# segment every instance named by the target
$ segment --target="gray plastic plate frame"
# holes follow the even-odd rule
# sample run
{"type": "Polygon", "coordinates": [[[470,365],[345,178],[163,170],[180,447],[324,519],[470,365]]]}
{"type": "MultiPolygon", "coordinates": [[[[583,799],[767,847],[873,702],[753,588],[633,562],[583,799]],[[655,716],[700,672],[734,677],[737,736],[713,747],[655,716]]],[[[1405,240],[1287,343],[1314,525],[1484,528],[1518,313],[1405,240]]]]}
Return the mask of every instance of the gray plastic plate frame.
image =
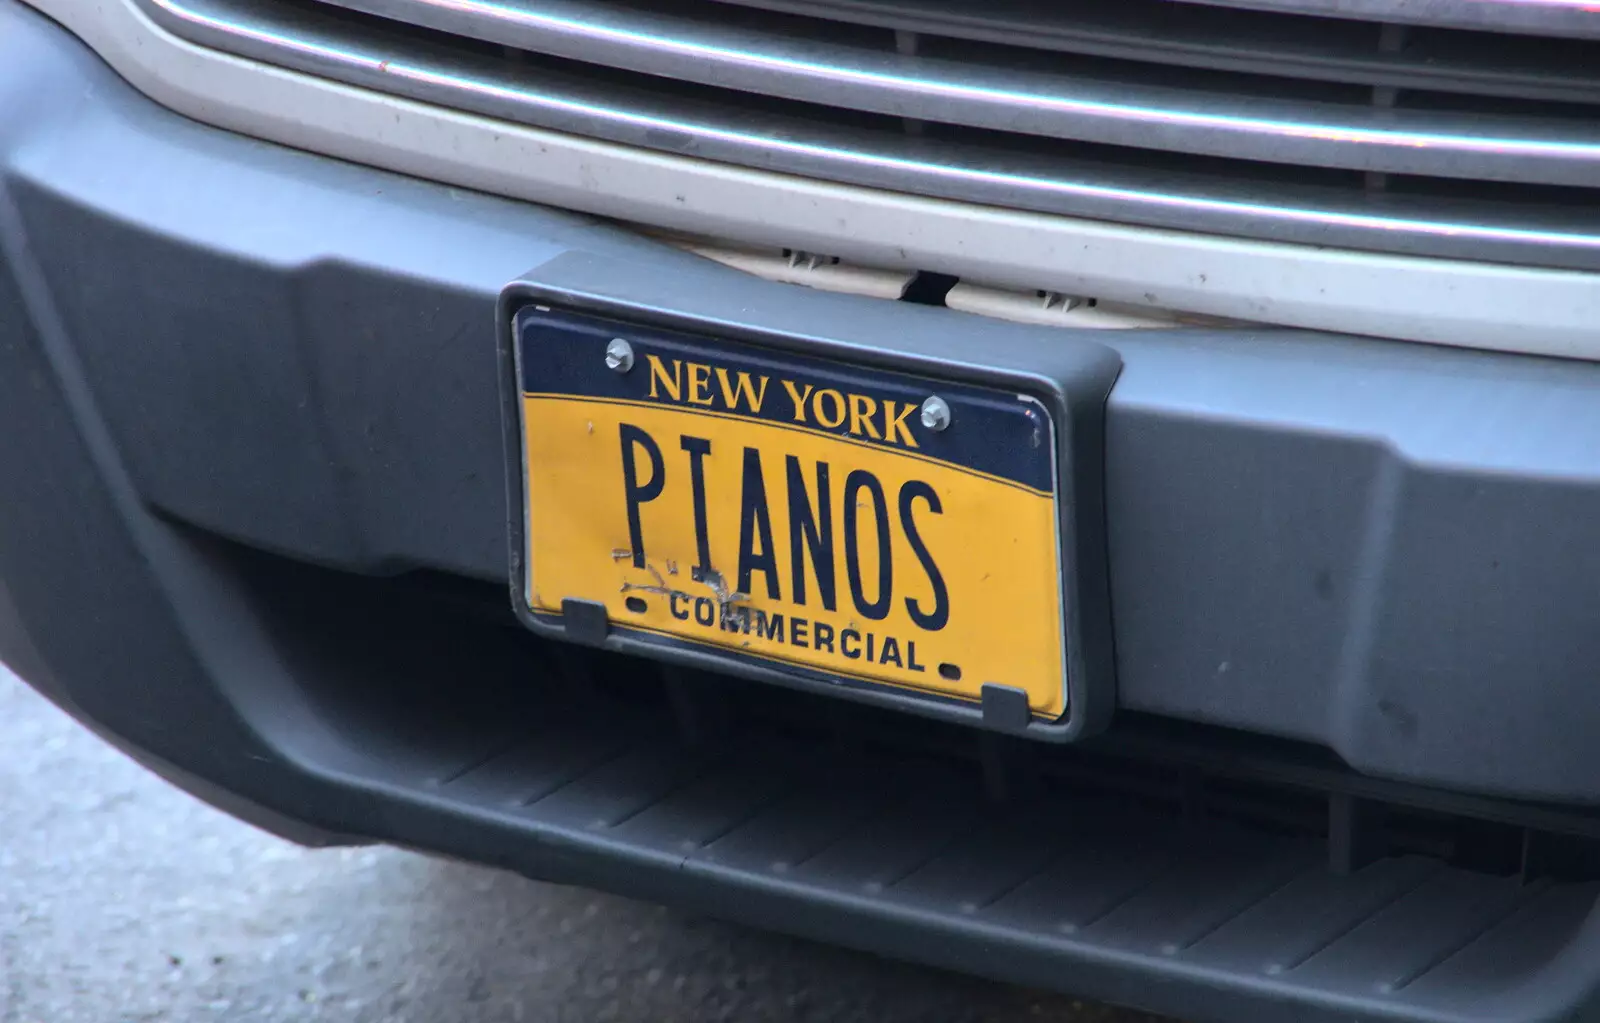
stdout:
{"type": "Polygon", "coordinates": [[[508,582],[513,609],[521,623],[541,635],[676,665],[807,690],[979,728],[1053,742],[1073,741],[1103,731],[1113,714],[1115,693],[1103,493],[1105,402],[1122,364],[1119,355],[1084,331],[1026,327],[928,307],[814,291],[728,272],[697,283],[717,285],[686,290],[651,281],[635,264],[575,252],[555,259],[505,286],[497,310],[507,492],[508,582]],[[1006,700],[985,698],[980,704],[941,700],[895,689],[846,687],[768,666],[732,661],[708,650],[649,644],[623,630],[535,616],[523,599],[526,571],[525,490],[515,332],[518,312],[528,304],[795,353],[1013,391],[1044,404],[1056,424],[1057,492],[1066,651],[1067,709],[1058,719],[1019,719],[1006,700]]]}

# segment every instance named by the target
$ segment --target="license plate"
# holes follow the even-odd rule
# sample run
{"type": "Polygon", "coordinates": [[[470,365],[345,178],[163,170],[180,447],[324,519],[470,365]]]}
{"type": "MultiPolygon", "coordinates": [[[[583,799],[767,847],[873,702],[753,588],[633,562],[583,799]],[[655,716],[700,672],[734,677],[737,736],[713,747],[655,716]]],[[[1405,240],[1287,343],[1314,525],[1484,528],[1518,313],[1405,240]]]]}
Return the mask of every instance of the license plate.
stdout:
{"type": "Polygon", "coordinates": [[[1048,408],[1031,397],[971,384],[532,307],[519,316],[515,347],[524,477],[525,610],[538,620],[554,620],[577,601],[604,608],[607,628],[661,647],[692,648],[722,661],[757,664],[810,679],[978,704],[987,684],[1025,692],[1031,716],[1054,720],[1068,709],[1054,425],[1048,408]]]}

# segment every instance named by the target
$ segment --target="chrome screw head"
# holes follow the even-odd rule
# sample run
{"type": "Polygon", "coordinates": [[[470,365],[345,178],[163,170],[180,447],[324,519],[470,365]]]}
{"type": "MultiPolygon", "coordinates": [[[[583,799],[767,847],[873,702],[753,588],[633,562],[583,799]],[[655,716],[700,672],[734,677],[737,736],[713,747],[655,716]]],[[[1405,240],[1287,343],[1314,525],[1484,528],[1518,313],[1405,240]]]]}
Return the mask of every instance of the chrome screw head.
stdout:
{"type": "Polygon", "coordinates": [[[620,338],[614,338],[608,344],[605,351],[605,361],[608,368],[620,373],[628,373],[634,365],[635,358],[632,346],[628,341],[620,338]]]}
{"type": "Polygon", "coordinates": [[[951,411],[946,401],[937,395],[926,398],[921,407],[920,419],[924,427],[937,432],[945,430],[951,423],[951,411]]]}

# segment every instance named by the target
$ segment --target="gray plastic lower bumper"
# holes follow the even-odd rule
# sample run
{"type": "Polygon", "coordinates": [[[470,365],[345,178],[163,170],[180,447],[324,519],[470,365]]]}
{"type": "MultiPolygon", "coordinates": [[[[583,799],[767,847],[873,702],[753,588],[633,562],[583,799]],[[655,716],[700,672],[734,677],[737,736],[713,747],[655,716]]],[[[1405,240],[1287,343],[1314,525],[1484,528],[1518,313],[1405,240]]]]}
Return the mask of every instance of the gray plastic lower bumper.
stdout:
{"type": "MultiPolygon", "coordinates": [[[[1327,744],[1361,771],[1420,782],[1550,800],[1600,801],[1600,702],[1592,699],[1600,637],[1600,365],[1280,331],[1094,334],[1125,363],[1107,408],[1106,506],[1120,706],[1327,744]]],[[[119,469],[142,505],[265,549],[365,573],[425,567],[500,581],[507,570],[492,311],[501,287],[528,269],[575,250],[617,262],[618,271],[686,295],[709,291],[756,306],[788,293],[637,236],[569,215],[361,169],[199,127],[145,102],[45,20],[10,4],[0,105],[11,277],[47,302],[119,469]]],[[[817,333],[867,301],[805,292],[817,333]]],[[[8,437],[35,433],[16,405],[0,411],[8,437]]],[[[907,331],[924,317],[960,315],[899,306],[907,331]]]]}

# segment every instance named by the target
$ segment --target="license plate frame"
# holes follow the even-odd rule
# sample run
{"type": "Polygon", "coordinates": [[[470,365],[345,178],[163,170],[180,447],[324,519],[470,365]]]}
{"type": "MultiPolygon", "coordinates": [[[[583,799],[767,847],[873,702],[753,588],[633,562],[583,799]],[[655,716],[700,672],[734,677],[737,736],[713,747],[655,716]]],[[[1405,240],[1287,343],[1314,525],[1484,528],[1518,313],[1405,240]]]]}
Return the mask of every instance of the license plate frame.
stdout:
{"type": "MultiPolygon", "coordinates": [[[[1066,353],[1040,348],[1035,331],[1013,328],[999,331],[1003,344],[994,345],[994,325],[960,316],[984,362],[966,365],[903,343],[913,332],[898,329],[875,344],[862,344],[849,334],[872,333],[873,323],[859,323],[842,338],[735,322],[694,309],[678,310],[571,285],[524,279],[510,286],[500,302],[503,410],[506,433],[510,586],[516,616],[529,628],[546,636],[870,703],[1041,739],[1064,741],[1097,731],[1109,715],[1109,608],[1104,592],[1104,540],[1098,524],[1101,429],[1104,399],[1121,361],[1097,342],[1070,339],[1066,353]],[[1035,426],[1044,421],[1050,492],[1048,516],[1054,527],[1053,577],[1059,635],[1060,705],[1047,706],[1037,686],[988,682],[962,693],[861,676],[814,664],[770,660],[689,636],[648,629],[608,606],[609,599],[575,584],[558,593],[539,594],[536,549],[530,550],[532,502],[528,447],[544,435],[528,433],[523,373],[544,358],[547,372],[569,371],[578,340],[582,334],[582,376],[602,367],[607,336],[630,340],[636,352],[668,353],[688,345],[780,366],[833,366],[866,381],[906,383],[950,397],[959,426],[973,430],[976,409],[964,407],[975,395],[1018,402],[1035,426]],[[525,357],[529,345],[565,345],[559,357],[525,357]],[[1037,366],[1018,367],[1018,354],[1026,358],[1037,366]]],[[[826,321],[838,297],[801,293],[826,321]]],[[[590,407],[604,418],[617,404],[605,396],[590,407]]],[[[554,579],[556,558],[547,557],[542,579],[554,579]]],[[[797,289],[775,288],[772,297],[790,300],[797,289]]],[[[785,536],[780,525],[776,543],[782,561],[785,536]]],[[[930,311],[889,307],[919,318],[930,311]]],[[[738,428],[758,431],[770,424],[746,423],[738,428]]],[[[670,603],[675,618],[680,607],[675,594],[670,603]]],[[[635,551],[621,551],[623,566],[635,551]]],[[[660,565],[650,564],[659,583],[660,565]]]]}

